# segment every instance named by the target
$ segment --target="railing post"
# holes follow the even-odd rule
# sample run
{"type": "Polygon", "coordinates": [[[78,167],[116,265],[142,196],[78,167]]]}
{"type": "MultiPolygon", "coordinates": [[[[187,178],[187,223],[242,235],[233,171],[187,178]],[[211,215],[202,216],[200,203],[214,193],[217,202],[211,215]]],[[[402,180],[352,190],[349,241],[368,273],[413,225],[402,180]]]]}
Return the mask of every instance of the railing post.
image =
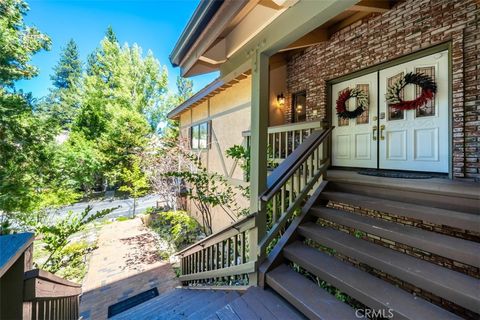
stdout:
{"type": "MultiPolygon", "coordinates": [[[[252,90],[251,113],[251,147],[250,151],[251,157],[250,180],[250,213],[256,213],[255,224],[256,236],[250,231],[250,244],[249,253],[251,261],[257,261],[259,264],[263,258],[258,246],[259,242],[266,233],[266,222],[267,224],[266,210],[261,204],[259,197],[266,190],[267,172],[268,115],[269,95],[269,56],[256,50],[252,58],[252,90]]],[[[250,284],[254,285],[258,284],[256,275],[254,281],[250,281],[250,284]]]]}

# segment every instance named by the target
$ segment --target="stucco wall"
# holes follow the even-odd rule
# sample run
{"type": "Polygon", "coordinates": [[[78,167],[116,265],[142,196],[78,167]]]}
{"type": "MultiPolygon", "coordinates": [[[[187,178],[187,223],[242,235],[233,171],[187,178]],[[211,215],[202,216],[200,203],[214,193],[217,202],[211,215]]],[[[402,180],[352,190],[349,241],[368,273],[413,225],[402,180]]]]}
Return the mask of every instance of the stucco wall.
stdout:
{"type": "MultiPolygon", "coordinates": [[[[218,173],[226,178],[233,184],[243,183],[244,173],[239,166],[235,164],[234,160],[226,156],[226,150],[234,145],[242,145],[244,142],[243,131],[249,130],[250,126],[250,113],[251,77],[243,79],[189,110],[183,112],[180,116],[181,137],[188,138],[188,131],[191,125],[206,121],[211,121],[211,143],[209,149],[202,152],[201,156],[203,164],[207,167],[209,171],[218,173]]],[[[215,232],[235,221],[219,207],[212,210],[213,231],[215,232]]],[[[249,206],[249,200],[237,195],[237,204],[245,209],[249,206]]],[[[188,203],[190,213],[201,222],[201,218],[193,203],[188,203]]]]}

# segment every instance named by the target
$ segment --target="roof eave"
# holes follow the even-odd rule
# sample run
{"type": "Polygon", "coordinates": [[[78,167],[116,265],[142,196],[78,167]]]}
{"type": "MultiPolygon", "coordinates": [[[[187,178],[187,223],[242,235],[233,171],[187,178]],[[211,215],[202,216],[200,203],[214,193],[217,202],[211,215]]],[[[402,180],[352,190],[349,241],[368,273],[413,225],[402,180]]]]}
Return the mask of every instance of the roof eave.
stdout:
{"type": "Polygon", "coordinates": [[[213,17],[224,2],[224,0],[206,0],[200,2],[192,16],[183,31],[169,57],[171,64],[175,67],[179,66],[185,55],[195,41],[208,24],[213,17]]]}

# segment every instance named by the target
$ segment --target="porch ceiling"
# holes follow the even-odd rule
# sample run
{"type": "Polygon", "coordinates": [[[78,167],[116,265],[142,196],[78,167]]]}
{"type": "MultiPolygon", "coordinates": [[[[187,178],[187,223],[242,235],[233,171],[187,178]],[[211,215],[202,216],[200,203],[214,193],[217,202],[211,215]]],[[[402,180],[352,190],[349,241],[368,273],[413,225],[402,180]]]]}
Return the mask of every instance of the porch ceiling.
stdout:
{"type": "MultiPolygon", "coordinates": [[[[302,0],[224,0],[212,16],[212,6],[204,6],[200,5],[183,33],[170,57],[172,64],[181,66],[181,76],[191,76],[220,70],[221,66],[233,56],[251,40],[281,15],[299,4],[302,0]],[[202,14],[202,10],[209,9],[210,19],[207,14],[202,14]],[[203,32],[198,31],[199,26],[203,26],[203,32]]],[[[372,13],[382,13],[389,10],[395,4],[396,0],[362,0],[331,18],[320,26],[297,39],[278,51],[282,52],[305,48],[328,40],[333,33],[350,25],[372,13]]],[[[216,1],[211,0],[200,3],[216,1]]]]}

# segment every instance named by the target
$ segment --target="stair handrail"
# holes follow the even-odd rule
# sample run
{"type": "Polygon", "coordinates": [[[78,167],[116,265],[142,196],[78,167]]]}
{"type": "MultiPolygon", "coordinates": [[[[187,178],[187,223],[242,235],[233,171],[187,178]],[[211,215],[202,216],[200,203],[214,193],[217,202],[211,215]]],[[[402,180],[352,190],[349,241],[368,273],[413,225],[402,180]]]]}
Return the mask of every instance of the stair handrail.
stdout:
{"type": "Polygon", "coordinates": [[[302,144],[295,149],[267,178],[267,188],[259,197],[260,204],[264,211],[270,210],[269,215],[270,225],[266,234],[260,241],[259,246],[259,255],[264,256],[266,249],[284,226],[295,211],[308,197],[308,195],[319,181],[320,177],[324,175],[330,163],[328,155],[328,140],[334,128],[333,126],[324,129],[315,131],[304,140],[302,144]],[[272,205],[267,210],[269,202],[272,205]],[[276,209],[280,205],[280,210],[276,209]]]}
{"type": "Polygon", "coordinates": [[[175,255],[180,257],[180,269],[181,273],[178,279],[186,286],[209,286],[214,287],[219,285],[240,287],[252,283],[256,283],[257,260],[253,250],[248,250],[251,244],[257,245],[256,236],[257,232],[255,222],[255,213],[236,222],[176,253],[175,255]]]}
{"type": "Polygon", "coordinates": [[[59,319],[79,319],[79,297],[82,292],[82,285],[66,280],[51,273],[40,269],[34,269],[25,272],[24,277],[24,302],[31,304],[31,319],[38,319],[42,320],[48,317],[44,315],[51,315],[56,314],[59,319]]]}

